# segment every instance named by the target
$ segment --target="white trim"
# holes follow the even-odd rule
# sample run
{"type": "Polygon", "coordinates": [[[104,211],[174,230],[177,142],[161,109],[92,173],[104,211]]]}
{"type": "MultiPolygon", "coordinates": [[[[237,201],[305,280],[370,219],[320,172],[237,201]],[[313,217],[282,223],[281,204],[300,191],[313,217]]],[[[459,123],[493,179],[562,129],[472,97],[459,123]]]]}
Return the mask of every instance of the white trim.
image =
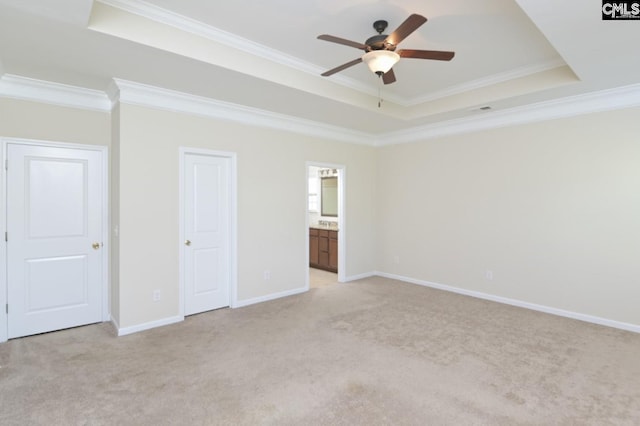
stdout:
{"type": "Polygon", "coordinates": [[[111,108],[111,104],[107,95],[102,91],[88,89],[80,87],[40,80],[9,74],[4,74],[0,79],[0,96],[8,98],[46,103],[60,106],[105,112],[110,112],[111,108]]]}
{"type": "Polygon", "coordinates": [[[351,276],[344,278],[346,279],[342,282],[348,283],[346,282],[352,282],[358,280],[369,278],[376,276],[377,274],[376,272],[372,271],[373,272],[369,272],[351,276]]]}
{"type": "Polygon", "coordinates": [[[399,102],[404,106],[414,106],[466,92],[483,88],[546,71],[561,67],[567,65],[559,58],[558,60],[549,61],[542,63],[518,68],[460,84],[410,99],[408,102],[399,102]]]}
{"type": "Polygon", "coordinates": [[[323,138],[346,142],[371,145],[371,135],[366,133],[277,113],[190,94],[119,79],[113,79],[120,92],[116,95],[114,89],[110,91],[113,100],[118,99],[120,103],[129,104],[170,111],[236,122],[247,125],[276,129],[323,138]]]}
{"type": "Polygon", "coordinates": [[[305,210],[305,256],[304,258],[306,275],[305,276],[305,288],[308,290],[310,286],[309,281],[309,260],[310,256],[309,249],[309,213],[307,208],[308,204],[309,192],[308,188],[309,170],[310,167],[330,168],[338,170],[338,263],[338,282],[346,282],[346,266],[347,258],[346,253],[347,249],[346,244],[347,227],[345,218],[346,214],[346,198],[347,179],[346,166],[341,164],[307,161],[305,164],[305,210]]]}
{"type": "Polygon", "coordinates": [[[478,131],[537,122],[613,110],[640,106],[640,84],[633,85],[583,94],[512,108],[500,111],[492,111],[480,116],[473,116],[410,128],[405,130],[378,135],[376,146],[380,146],[414,142],[441,137],[478,131]]]}
{"type": "Polygon", "coordinates": [[[117,332],[118,337],[127,335],[151,329],[172,324],[184,321],[184,316],[173,316],[175,317],[170,317],[159,320],[149,322],[133,326],[121,328],[118,326],[116,321],[112,318],[112,323],[116,326],[117,332]]]}
{"type": "Polygon", "coordinates": [[[341,166],[337,166],[339,179],[338,194],[338,247],[338,282],[345,282],[347,263],[347,248],[346,239],[348,232],[346,221],[347,203],[347,168],[345,164],[341,166]]]}
{"type": "Polygon", "coordinates": [[[115,78],[107,90],[108,96],[104,92],[6,74],[0,78],[0,96],[91,110],[108,111],[118,102],[158,109],[236,122],[248,125],[287,131],[325,139],[374,146],[407,143],[472,132],[606,111],[640,106],[640,84],[631,85],[593,92],[501,110],[495,110],[482,114],[410,128],[398,131],[379,134],[363,132],[259,109],[115,78]]]}
{"type": "Polygon", "coordinates": [[[231,308],[239,308],[248,306],[259,303],[265,302],[299,294],[304,293],[309,289],[304,287],[303,287],[297,289],[289,290],[277,293],[274,293],[263,296],[253,298],[249,299],[240,300],[236,301],[236,304],[231,308]]]}
{"type": "Polygon", "coordinates": [[[112,91],[112,99],[126,103],[159,109],[238,122],[243,124],[282,130],[345,142],[379,146],[414,142],[459,134],[599,112],[640,106],[640,84],[599,91],[498,111],[411,128],[399,131],[375,135],[285,115],[165,89],[118,79],[113,79],[119,90],[119,95],[112,91]]]}
{"type": "Polygon", "coordinates": [[[436,289],[473,297],[541,312],[582,321],[615,328],[633,332],[640,333],[640,325],[622,322],[594,316],[565,310],[504,297],[460,288],[408,277],[387,273],[377,271],[375,274],[378,276],[436,289]]]}
{"type": "MultiPolygon", "coordinates": [[[[6,311],[6,306],[8,302],[7,262],[7,242],[0,243],[0,343],[8,341],[8,314],[6,311]]],[[[7,142],[5,138],[0,138],[1,147],[0,160],[2,183],[0,186],[0,222],[2,226],[1,234],[7,231],[7,204],[6,200],[7,192],[7,171],[5,167],[5,162],[7,158],[7,142]]]]}
{"type": "Polygon", "coordinates": [[[111,308],[110,291],[111,287],[110,280],[110,274],[111,232],[111,226],[110,191],[109,182],[110,184],[109,152],[107,147],[103,147],[102,151],[103,169],[103,180],[102,185],[103,189],[102,234],[102,254],[103,272],[102,276],[103,282],[103,300],[102,315],[103,321],[108,321],[111,316],[111,308]]]}
{"type": "Polygon", "coordinates": [[[229,307],[236,307],[238,290],[238,254],[237,249],[238,245],[237,241],[238,237],[237,228],[238,219],[237,201],[238,197],[237,192],[237,153],[233,152],[221,151],[180,146],[178,158],[179,162],[179,198],[178,205],[179,235],[178,240],[179,248],[179,301],[179,315],[184,317],[185,313],[184,257],[183,242],[185,240],[184,217],[184,163],[186,154],[192,154],[226,158],[230,160],[229,205],[230,222],[229,261],[230,286],[229,307]]]}
{"type": "MultiPolygon", "coordinates": [[[[110,226],[109,189],[108,148],[104,146],[28,139],[8,137],[0,137],[2,174],[2,183],[0,190],[0,220],[6,232],[6,195],[7,171],[4,165],[7,158],[8,144],[34,145],[39,146],[59,148],[79,149],[100,152],[102,157],[102,186],[103,190],[102,203],[102,251],[102,296],[101,317],[103,321],[107,321],[111,318],[109,294],[110,285],[109,280],[110,226]]],[[[4,307],[8,303],[7,296],[8,287],[7,278],[7,244],[0,244],[0,307],[0,343],[8,340],[8,316],[4,307]]]]}

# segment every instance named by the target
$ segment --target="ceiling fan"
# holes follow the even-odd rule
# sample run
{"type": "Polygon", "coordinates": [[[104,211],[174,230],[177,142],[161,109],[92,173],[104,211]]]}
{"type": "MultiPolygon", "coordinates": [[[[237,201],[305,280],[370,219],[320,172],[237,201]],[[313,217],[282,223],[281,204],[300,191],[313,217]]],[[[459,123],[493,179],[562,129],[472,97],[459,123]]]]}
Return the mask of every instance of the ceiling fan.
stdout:
{"type": "Polygon", "coordinates": [[[390,84],[397,81],[392,67],[402,58],[410,58],[449,61],[454,57],[456,52],[424,50],[401,49],[396,52],[397,45],[426,22],[427,18],[417,14],[412,14],[390,35],[383,34],[388,25],[388,21],[382,20],[375,21],[373,25],[378,34],[367,39],[364,44],[325,34],[318,36],[318,39],[357,48],[366,52],[363,56],[320,74],[324,76],[329,76],[335,73],[342,71],[363,61],[368,65],[371,71],[382,77],[384,84],[390,84]]]}

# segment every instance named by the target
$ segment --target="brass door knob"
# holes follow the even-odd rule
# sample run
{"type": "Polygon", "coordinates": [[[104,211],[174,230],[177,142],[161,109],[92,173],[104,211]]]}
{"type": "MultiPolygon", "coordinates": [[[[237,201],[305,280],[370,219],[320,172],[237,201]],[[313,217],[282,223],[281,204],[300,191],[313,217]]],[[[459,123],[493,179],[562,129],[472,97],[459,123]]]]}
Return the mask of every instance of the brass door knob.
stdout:
{"type": "Polygon", "coordinates": [[[98,250],[102,245],[102,243],[95,242],[92,244],[92,248],[95,250],[98,250]]]}
{"type": "Polygon", "coordinates": [[[191,245],[191,241],[187,239],[184,244],[187,246],[190,246],[191,245]]]}

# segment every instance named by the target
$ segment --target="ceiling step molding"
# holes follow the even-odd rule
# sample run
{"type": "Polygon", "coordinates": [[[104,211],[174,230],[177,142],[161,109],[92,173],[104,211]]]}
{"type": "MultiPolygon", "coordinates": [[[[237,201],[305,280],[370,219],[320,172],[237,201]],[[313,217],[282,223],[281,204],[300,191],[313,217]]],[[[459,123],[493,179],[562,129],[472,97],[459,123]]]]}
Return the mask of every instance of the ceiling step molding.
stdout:
{"type": "MultiPolygon", "coordinates": [[[[142,0],[96,0],[101,3],[147,19],[167,25],[183,31],[191,33],[213,41],[261,58],[322,78],[321,75],[326,69],[312,63],[304,61],[275,49],[266,46],[193,19],[162,8],[142,0]]],[[[344,76],[333,76],[332,81],[341,85],[376,97],[378,91],[358,80],[344,76]]],[[[401,99],[388,99],[393,102],[402,103],[401,99]]]]}
{"type": "Polygon", "coordinates": [[[559,59],[553,61],[532,65],[522,67],[509,71],[491,75],[437,91],[429,93],[423,96],[419,96],[402,103],[403,106],[414,106],[452,96],[474,90],[483,88],[546,71],[561,67],[566,66],[564,61],[559,59]]]}
{"type": "MultiPolygon", "coordinates": [[[[297,58],[272,48],[228,32],[194,19],[176,13],[142,0],[96,0],[103,4],[183,31],[188,32],[258,57],[322,78],[321,74],[327,69],[317,65],[297,58]]],[[[408,99],[390,94],[385,95],[386,100],[404,107],[411,107],[435,100],[508,81],[566,65],[564,61],[558,60],[521,67],[514,70],[487,76],[470,82],[446,88],[426,95],[408,99]]],[[[344,87],[376,97],[378,93],[377,89],[357,79],[341,75],[333,75],[331,81],[344,87]]]]}
{"type": "Polygon", "coordinates": [[[247,125],[288,131],[315,137],[343,142],[372,145],[375,138],[370,134],[286,115],[190,94],[115,78],[108,92],[113,104],[117,102],[188,114],[205,117],[231,121],[247,125]]]}
{"type": "Polygon", "coordinates": [[[95,90],[74,86],[29,78],[21,76],[9,74],[4,74],[0,79],[0,96],[3,97],[44,103],[61,106],[96,111],[109,112],[111,109],[111,103],[107,95],[102,91],[95,90]]]}
{"type": "Polygon", "coordinates": [[[459,134],[556,119],[626,108],[640,107],[640,84],[627,86],[568,97],[551,101],[542,102],[500,111],[496,110],[479,115],[422,126],[418,126],[401,131],[387,133],[376,137],[375,146],[407,143],[459,134]]]}
{"type": "Polygon", "coordinates": [[[306,72],[319,75],[323,69],[311,63],[303,61],[282,52],[244,38],[188,17],[173,12],[141,0],[96,0],[101,3],[147,19],[173,27],[242,51],[286,66],[306,72]]]}

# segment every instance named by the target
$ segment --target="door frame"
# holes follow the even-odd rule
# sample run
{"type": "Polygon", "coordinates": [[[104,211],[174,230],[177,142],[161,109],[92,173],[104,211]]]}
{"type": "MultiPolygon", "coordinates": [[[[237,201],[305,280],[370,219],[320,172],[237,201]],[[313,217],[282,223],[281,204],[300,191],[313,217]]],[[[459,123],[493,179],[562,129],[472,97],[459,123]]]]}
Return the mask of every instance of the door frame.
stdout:
{"type": "MultiPolygon", "coordinates": [[[[0,189],[0,222],[5,233],[7,229],[7,174],[8,144],[39,146],[57,148],[80,149],[100,152],[102,156],[102,175],[101,179],[102,189],[102,235],[103,249],[101,254],[102,266],[101,294],[102,298],[101,315],[102,321],[110,321],[109,275],[110,229],[108,171],[108,147],[104,146],[40,140],[8,137],[0,137],[1,151],[0,155],[2,174],[0,189]]],[[[5,308],[8,303],[8,291],[7,274],[8,270],[7,259],[7,243],[0,244],[0,342],[8,341],[8,314],[5,308]]]]}
{"type": "Polygon", "coordinates": [[[341,164],[311,161],[305,163],[305,219],[305,246],[304,250],[305,254],[305,271],[307,271],[305,275],[305,290],[308,291],[310,287],[309,278],[309,213],[308,205],[309,195],[308,181],[309,177],[309,169],[312,165],[314,167],[338,169],[338,282],[346,282],[346,237],[347,233],[345,215],[346,217],[346,193],[347,169],[345,165],[341,164]]]}
{"type": "Polygon", "coordinates": [[[178,208],[179,234],[177,243],[179,248],[179,279],[178,283],[179,287],[178,293],[179,313],[180,318],[185,318],[185,290],[184,273],[185,271],[183,241],[185,240],[184,217],[184,204],[185,200],[184,187],[184,161],[187,154],[201,155],[208,156],[226,158],[230,159],[229,205],[230,228],[229,237],[229,247],[230,295],[230,307],[234,309],[237,305],[238,296],[237,291],[237,253],[237,153],[233,152],[221,151],[180,146],[179,149],[179,194],[178,208]]]}

